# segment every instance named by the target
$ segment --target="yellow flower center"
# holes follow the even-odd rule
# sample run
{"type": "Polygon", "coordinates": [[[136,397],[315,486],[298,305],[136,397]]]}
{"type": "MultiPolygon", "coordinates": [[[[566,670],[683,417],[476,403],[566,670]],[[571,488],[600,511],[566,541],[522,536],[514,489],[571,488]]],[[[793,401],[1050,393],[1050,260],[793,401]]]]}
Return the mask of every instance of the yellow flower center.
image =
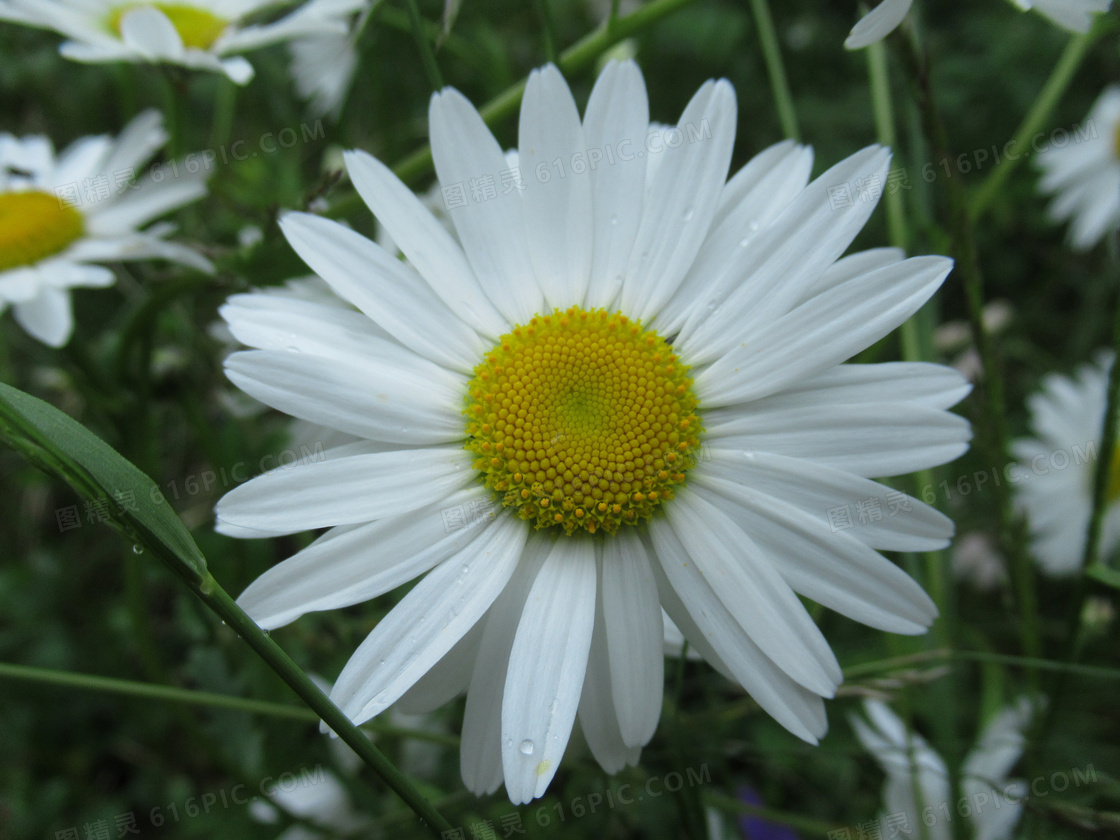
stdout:
{"type": "Polygon", "coordinates": [[[64,250],[82,235],[84,225],[81,213],[55,196],[48,193],[36,191],[0,193],[0,271],[32,264],[64,250]]]}
{"type": "Polygon", "coordinates": [[[115,34],[120,34],[121,21],[125,14],[137,8],[148,7],[158,9],[168,18],[178,33],[185,47],[208,50],[227,27],[228,21],[218,17],[207,10],[186,4],[174,3],[152,2],[130,4],[113,10],[109,19],[109,27],[115,34]]]}
{"type": "Polygon", "coordinates": [[[480,457],[473,463],[502,502],[538,528],[557,527],[570,534],[577,530],[615,532],[619,526],[649,518],[657,506],[673,497],[673,487],[685,481],[687,470],[695,464],[701,426],[688,367],[679,363],[669,344],[654,332],[618,313],[574,307],[535,318],[504,336],[475,370],[466,398],[468,449],[480,457]]]}
{"type": "Polygon", "coordinates": [[[1120,159],[1120,121],[1118,121],[1115,128],[1114,141],[1114,152],[1117,158],[1120,159]]]}

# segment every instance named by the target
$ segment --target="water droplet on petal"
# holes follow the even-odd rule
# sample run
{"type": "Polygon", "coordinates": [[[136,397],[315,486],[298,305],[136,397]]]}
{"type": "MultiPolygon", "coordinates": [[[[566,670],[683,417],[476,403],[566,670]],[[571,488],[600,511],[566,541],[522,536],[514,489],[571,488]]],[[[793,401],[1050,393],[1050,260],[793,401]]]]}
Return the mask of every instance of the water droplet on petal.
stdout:
{"type": "Polygon", "coordinates": [[[688,206],[685,210],[683,216],[684,221],[688,221],[692,219],[694,215],[694,209],[692,206],[688,206]]]}
{"type": "Polygon", "coordinates": [[[143,546],[138,544],[133,544],[132,549],[133,553],[138,555],[143,554],[144,550],[143,546]]]}
{"type": "Polygon", "coordinates": [[[749,226],[749,229],[753,232],[759,230],[760,225],[758,221],[752,221],[749,226]]]}
{"type": "Polygon", "coordinates": [[[535,747],[533,741],[526,739],[521,742],[519,749],[522,754],[527,756],[533,754],[535,747]]]}
{"type": "Polygon", "coordinates": [[[610,218],[610,223],[612,226],[616,226],[620,223],[619,222],[617,215],[612,215],[610,218]]]}

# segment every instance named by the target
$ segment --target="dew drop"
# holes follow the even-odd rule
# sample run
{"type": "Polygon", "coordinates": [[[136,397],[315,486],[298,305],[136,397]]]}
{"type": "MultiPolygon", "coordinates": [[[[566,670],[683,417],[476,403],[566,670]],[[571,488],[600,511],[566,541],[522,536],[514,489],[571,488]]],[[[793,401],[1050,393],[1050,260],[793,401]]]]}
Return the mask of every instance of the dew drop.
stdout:
{"type": "Polygon", "coordinates": [[[752,221],[749,226],[749,229],[753,232],[759,230],[760,225],[758,221],[752,221]]]}
{"type": "Polygon", "coordinates": [[[610,218],[610,223],[612,226],[616,226],[620,223],[617,215],[612,215],[610,218]]]}
{"type": "Polygon", "coordinates": [[[143,554],[144,550],[143,546],[138,544],[133,544],[132,549],[133,553],[137,555],[143,554]]]}
{"type": "Polygon", "coordinates": [[[685,210],[683,216],[684,221],[688,221],[692,219],[694,215],[694,209],[692,206],[688,206],[685,210]]]}
{"type": "Polygon", "coordinates": [[[522,754],[527,756],[533,754],[535,747],[534,743],[530,740],[526,739],[521,742],[519,749],[522,754]]]}
{"type": "Polygon", "coordinates": [[[743,237],[739,242],[739,247],[746,247],[751,241],[750,237],[743,237]]]}

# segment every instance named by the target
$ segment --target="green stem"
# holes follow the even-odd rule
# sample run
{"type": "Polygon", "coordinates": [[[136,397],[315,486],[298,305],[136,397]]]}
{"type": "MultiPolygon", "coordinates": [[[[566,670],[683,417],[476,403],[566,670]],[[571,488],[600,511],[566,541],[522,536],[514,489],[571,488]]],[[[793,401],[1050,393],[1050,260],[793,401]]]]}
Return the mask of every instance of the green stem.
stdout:
{"type": "MultiPolygon", "coordinates": [[[[592,63],[599,55],[615,44],[654,24],[672,13],[692,4],[696,0],[652,0],[631,14],[613,21],[609,27],[605,24],[561,53],[558,67],[564,74],[572,74],[592,63]]],[[[508,88],[478,110],[487,125],[492,125],[514,112],[520,104],[528,78],[524,78],[508,88]]],[[[421,177],[431,173],[433,165],[430,145],[425,145],[397,164],[393,169],[398,178],[407,183],[415,182],[421,177]]],[[[335,218],[344,217],[364,205],[356,192],[337,200],[327,215],[335,218]]]]}
{"type": "Polygon", "coordinates": [[[192,587],[201,600],[238,634],[325,723],[372,768],[377,775],[426,823],[426,828],[438,839],[444,831],[453,831],[452,826],[413,785],[409,779],[387,759],[349,719],[310,679],[287,655],[236,603],[208,572],[201,585],[192,587]]]}
{"type": "Polygon", "coordinates": [[[841,835],[838,826],[789,812],[755,806],[727,795],[709,792],[703,795],[704,802],[709,806],[718,810],[732,813],[759,817],[777,824],[783,824],[809,836],[826,838],[841,835]]]}
{"type": "Polygon", "coordinates": [[[420,55],[423,66],[433,90],[438,91],[444,87],[442,75],[428,39],[424,33],[423,22],[416,0],[404,0],[409,14],[412,30],[420,55]]]}
{"type": "MultiPolygon", "coordinates": [[[[11,679],[183,704],[236,711],[269,717],[315,723],[321,719],[311,708],[244,698],[231,695],[187,689],[173,686],[41,668],[0,662],[0,679],[11,679]]],[[[381,734],[429,742],[456,748],[460,746],[459,739],[451,735],[390,725],[375,719],[363,725],[381,734]]]]}
{"type": "Polygon", "coordinates": [[[1071,82],[1089,49],[1104,32],[1116,24],[1107,16],[1102,15],[1089,33],[1078,35],[1071,39],[1032,107],[1016,131],[1007,149],[1019,155],[1015,158],[1006,157],[976,189],[972,197],[971,212],[974,219],[978,219],[988,208],[1014,170],[1028,157],[1031,149],[1031,140],[1047,121],[1071,82]]]}
{"type": "MultiPolygon", "coordinates": [[[[984,285],[964,191],[959,179],[944,179],[956,275],[964,287],[971,335],[981,360],[983,376],[978,386],[985,422],[981,424],[980,449],[987,463],[1000,464],[1009,462],[1009,443],[1001,374],[993,345],[983,322],[984,285]]],[[[1024,522],[1015,514],[1009,489],[1003,484],[994,488],[1002,544],[1011,561],[1020,618],[1021,643],[1025,656],[1036,657],[1041,650],[1034,571],[1026,551],[1024,522]]],[[[911,31],[905,40],[907,47],[903,52],[911,73],[922,118],[923,130],[937,159],[949,156],[949,143],[933,92],[930,71],[927,60],[911,31]]]]}
{"type": "Polygon", "coordinates": [[[751,5],[766,66],[782,129],[786,137],[800,141],[800,134],[797,118],[782,59],[778,40],[767,0],[751,0],[751,5]]]}

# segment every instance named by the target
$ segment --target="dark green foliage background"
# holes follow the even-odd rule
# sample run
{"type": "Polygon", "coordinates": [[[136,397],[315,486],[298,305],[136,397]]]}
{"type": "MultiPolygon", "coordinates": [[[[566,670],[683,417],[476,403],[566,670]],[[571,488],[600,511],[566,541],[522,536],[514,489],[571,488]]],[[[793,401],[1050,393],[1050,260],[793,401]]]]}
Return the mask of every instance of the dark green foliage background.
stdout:
{"type": "MultiPolygon", "coordinates": [[[[215,76],[169,74],[139,65],[79,65],[58,57],[56,36],[0,23],[0,131],[51,136],[59,148],[84,134],[115,133],[141,109],[177,102],[181,151],[216,150],[210,197],[175,214],[183,239],[198,244],[220,267],[213,279],[163,264],[122,264],[112,290],[76,292],[77,333],[64,351],[51,351],[28,338],[8,316],[0,320],[0,379],[48,400],[85,424],[152,476],[192,530],[216,577],[233,594],[311,537],[239,542],[212,533],[212,509],[239,463],[249,475],[287,446],[287,419],[274,413],[244,418],[231,415],[222,396],[233,390],[221,373],[222,344],[207,332],[226,296],[308,273],[274,225],[277,211],[350,193],[322,168],[327,152],[357,147],[395,164],[425,143],[429,87],[401,4],[388,3],[363,35],[361,65],[341,120],[316,128],[292,90],[282,47],[254,53],[257,78],[242,90],[215,76]],[[305,125],[315,137],[269,154],[260,151],[261,136],[305,125]],[[264,230],[262,243],[238,246],[237,232],[250,223],[264,230]],[[221,150],[239,141],[256,155],[222,164],[221,150]],[[229,125],[222,125],[217,102],[234,96],[229,125]],[[228,476],[203,488],[207,472],[228,476]]],[[[85,827],[133,811],[143,838],[270,838],[282,829],[252,821],[245,807],[231,804],[188,818],[186,802],[290,772],[335,766],[315,725],[0,678],[0,837],[53,838],[59,830],[85,827]]],[[[294,703],[292,693],[164,569],[137,556],[108,528],[89,523],[60,532],[54,512],[80,502],[70,491],[3,449],[0,471],[0,661],[294,703]]],[[[706,666],[687,664],[678,677],[670,661],[662,725],[638,768],[609,779],[575,737],[547,798],[519,810],[530,837],[680,837],[700,799],[752,785],[772,809],[811,821],[803,837],[872,820],[878,813],[882,775],[856,742],[846,721],[873,680],[855,678],[828,708],[833,730],[817,749],[797,741],[706,666]],[[693,789],[575,817],[572,801],[691,768],[711,780],[693,789]]],[[[1032,168],[1022,166],[976,231],[990,298],[1009,301],[1015,316],[999,340],[1013,433],[1026,432],[1025,398],[1048,371],[1068,372],[1108,343],[1118,272],[1115,239],[1081,255],[1064,247],[1064,231],[1047,222],[1032,168]]],[[[955,154],[1002,148],[1031,106],[1070,35],[999,0],[945,2],[920,3],[936,88],[955,154]]],[[[673,122],[697,87],[711,76],[730,78],[739,96],[739,125],[733,169],[782,137],[749,4],[701,0],[633,39],[656,121],[673,122]]],[[[816,149],[815,175],[875,139],[865,56],[840,47],[857,14],[855,4],[783,0],[773,10],[803,136],[816,149]]],[[[1030,778],[1094,766],[1096,782],[1053,794],[1030,810],[1020,836],[1073,837],[1081,832],[1055,813],[1055,803],[1107,811],[1120,809],[1116,634],[1110,627],[1088,642],[1081,661],[1109,668],[1110,679],[1071,678],[1051,730],[1028,748],[1018,774],[1030,778]]],[[[547,60],[537,3],[468,1],[438,55],[443,78],[480,106],[547,60]]],[[[980,719],[1027,689],[1024,668],[954,660],[947,678],[937,660],[889,687],[942,754],[958,761],[974,740],[980,719]]],[[[947,253],[942,187],[949,176],[973,187],[995,167],[948,176],[921,138],[903,68],[891,55],[899,139],[895,165],[907,168],[915,253],[947,253]]],[[[331,679],[400,592],[348,610],[308,616],[274,635],[307,671],[331,679]]],[[[943,637],[961,649],[1019,655],[1017,620],[1009,592],[980,594],[961,584],[943,637]]],[[[818,619],[844,667],[932,649],[936,639],[890,637],[818,609],[818,619]]],[[[440,745],[439,772],[419,780],[457,826],[514,812],[502,792],[481,801],[462,791],[455,747],[440,745]]],[[[1079,123],[1120,67],[1116,32],[1096,44],[1046,129],[1079,123]]],[[[366,771],[344,778],[356,801],[393,837],[420,836],[413,816],[366,771]]],[[[990,491],[948,498],[936,491],[961,531],[995,531],[994,500],[990,491]]],[[[1070,583],[1040,586],[1045,653],[1061,657],[1070,583]]],[[[551,3],[558,46],[572,44],[598,24],[590,4],[551,3]]],[[[964,318],[964,296],[954,274],[929,309],[936,321],[964,318]]],[[[997,468],[972,453],[937,472],[938,482],[997,468]]],[[[853,247],[886,245],[885,216],[880,208],[853,247]]],[[[435,714],[436,724],[454,738],[462,715],[461,700],[435,714]]],[[[376,743],[401,762],[412,740],[381,732],[376,743]]],[[[582,108],[596,74],[590,68],[569,78],[582,108]]],[[[893,336],[863,354],[867,361],[899,358],[893,336]]],[[[515,115],[493,127],[503,146],[516,146],[515,115]]],[[[357,230],[373,234],[372,216],[363,209],[347,217],[357,230]]],[[[443,7],[427,2],[421,9],[434,26],[443,7]]],[[[977,421],[971,398],[959,410],[977,421]]],[[[426,190],[430,173],[411,186],[426,190]]]]}

